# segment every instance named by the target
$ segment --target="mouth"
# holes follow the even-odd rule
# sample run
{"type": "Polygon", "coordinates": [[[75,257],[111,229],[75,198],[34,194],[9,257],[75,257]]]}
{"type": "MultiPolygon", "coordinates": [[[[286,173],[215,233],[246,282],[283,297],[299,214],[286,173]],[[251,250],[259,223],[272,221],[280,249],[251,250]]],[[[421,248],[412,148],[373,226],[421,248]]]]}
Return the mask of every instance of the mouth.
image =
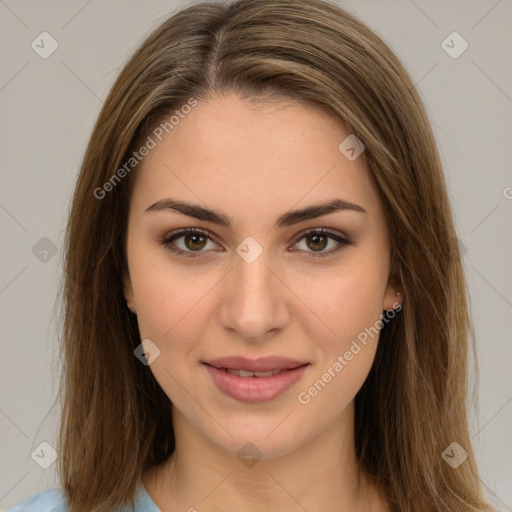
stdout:
{"type": "Polygon", "coordinates": [[[288,370],[283,370],[277,369],[266,371],[261,371],[255,372],[241,369],[221,368],[217,368],[218,370],[222,370],[233,375],[237,375],[244,378],[251,377],[256,377],[260,378],[265,377],[269,377],[283,372],[288,370]]]}
{"type": "MultiPolygon", "coordinates": [[[[256,359],[250,359],[243,356],[234,355],[206,361],[204,363],[219,369],[232,370],[250,372],[257,374],[271,371],[288,370],[293,369],[309,363],[307,361],[303,361],[277,356],[269,356],[256,359]]],[[[260,375],[264,377],[269,375],[260,375]]]]}
{"type": "Polygon", "coordinates": [[[282,394],[296,384],[304,372],[310,365],[310,363],[277,357],[269,357],[256,360],[249,360],[243,357],[231,356],[231,357],[214,360],[203,363],[217,388],[222,392],[235,400],[251,403],[263,402],[271,400],[282,394]]]}

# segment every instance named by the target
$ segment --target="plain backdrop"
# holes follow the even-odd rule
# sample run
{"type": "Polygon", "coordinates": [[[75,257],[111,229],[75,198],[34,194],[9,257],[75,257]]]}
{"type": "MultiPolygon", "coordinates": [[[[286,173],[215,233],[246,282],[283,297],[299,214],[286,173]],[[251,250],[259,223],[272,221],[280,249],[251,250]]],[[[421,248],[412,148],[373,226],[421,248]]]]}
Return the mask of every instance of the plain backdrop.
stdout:
{"type": "MultiPolygon", "coordinates": [[[[54,308],[62,267],[62,242],[70,198],[92,125],[115,77],[138,44],[168,15],[186,4],[179,1],[79,0],[0,0],[0,124],[1,164],[0,213],[1,238],[0,295],[2,357],[0,361],[1,396],[0,405],[0,511],[31,495],[58,485],[54,463],[44,470],[38,462],[51,460],[51,446],[56,447],[58,407],[51,409],[57,390],[59,371],[58,331],[54,308]],[[42,58],[41,37],[48,52],[55,43],[59,46],[48,58],[42,58]]],[[[480,408],[471,418],[472,434],[484,481],[495,504],[502,510],[512,510],[512,384],[511,373],[512,351],[512,164],[512,0],[432,0],[339,0],[339,4],[361,18],[391,46],[408,69],[426,105],[441,152],[454,209],[471,297],[472,315],[477,336],[480,377],[478,388],[480,408]]]]}

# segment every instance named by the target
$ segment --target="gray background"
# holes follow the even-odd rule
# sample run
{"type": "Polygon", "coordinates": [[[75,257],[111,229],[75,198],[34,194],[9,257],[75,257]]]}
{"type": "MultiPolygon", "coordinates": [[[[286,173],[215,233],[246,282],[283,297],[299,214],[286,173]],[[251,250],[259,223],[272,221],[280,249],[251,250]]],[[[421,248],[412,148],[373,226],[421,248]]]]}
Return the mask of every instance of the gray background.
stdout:
{"type": "MultiPolygon", "coordinates": [[[[0,405],[0,511],[31,495],[58,485],[54,464],[43,470],[30,455],[35,451],[47,458],[50,450],[38,446],[45,441],[56,447],[58,407],[51,409],[58,385],[58,331],[54,308],[62,266],[61,251],[68,206],[78,169],[94,121],[111,84],[132,51],[162,19],[185,3],[166,0],[139,2],[133,0],[45,1],[0,0],[0,130],[1,158],[0,221],[2,236],[0,295],[2,357],[0,361],[1,396],[0,405]],[[51,56],[44,60],[30,46],[42,31],[48,31],[60,46],[51,56]]],[[[483,479],[495,504],[502,510],[512,510],[512,405],[511,364],[512,292],[512,174],[511,170],[512,114],[512,1],[345,0],[338,2],[378,32],[405,63],[427,107],[442,154],[467,274],[478,346],[480,408],[472,417],[471,429],[483,479]],[[455,59],[448,55],[440,44],[455,30],[470,44],[467,50],[455,59]]],[[[456,40],[454,52],[462,48],[456,40]]]]}

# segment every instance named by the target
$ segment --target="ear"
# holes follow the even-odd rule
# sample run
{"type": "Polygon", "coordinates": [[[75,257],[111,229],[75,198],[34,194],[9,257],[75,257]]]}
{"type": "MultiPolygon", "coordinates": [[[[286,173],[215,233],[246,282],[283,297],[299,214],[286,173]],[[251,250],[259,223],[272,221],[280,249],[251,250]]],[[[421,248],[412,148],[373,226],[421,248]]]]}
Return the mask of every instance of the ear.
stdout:
{"type": "Polygon", "coordinates": [[[127,305],[129,309],[132,313],[136,314],[136,309],[135,305],[133,288],[129,274],[126,272],[123,278],[123,287],[124,295],[127,305]]]}
{"type": "Polygon", "coordinates": [[[400,279],[399,268],[399,262],[393,255],[392,264],[389,275],[388,282],[383,299],[383,310],[388,310],[397,309],[398,305],[403,303],[404,297],[403,287],[400,279]]]}

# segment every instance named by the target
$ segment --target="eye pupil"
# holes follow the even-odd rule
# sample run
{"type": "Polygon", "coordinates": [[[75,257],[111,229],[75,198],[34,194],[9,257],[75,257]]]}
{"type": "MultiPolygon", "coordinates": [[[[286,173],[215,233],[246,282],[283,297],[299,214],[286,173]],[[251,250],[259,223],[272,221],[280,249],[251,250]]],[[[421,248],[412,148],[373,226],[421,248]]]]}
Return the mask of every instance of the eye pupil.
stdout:
{"type": "Polygon", "coordinates": [[[327,245],[327,238],[325,235],[313,234],[312,235],[308,235],[308,241],[310,240],[314,240],[312,244],[316,245],[320,242],[318,242],[319,239],[323,239],[324,243],[320,243],[321,247],[316,247],[315,250],[320,250],[324,249],[327,245]]]}
{"type": "Polygon", "coordinates": [[[192,250],[195,249],[202,249],[204,246],[204,242],[207,238],[203,235],[197,234],[189,234],[185,235],[185,243],[188,248],[192,250]],[[200,247],[191,247],[187,242],[191,239],[192,239],[196,240],[192,243],[196,245],[199,243],[200,247]],[[201,246],[201,242],[197,242],[197,241],[197,239],[202,239],[203,243],[201,246]]]}

